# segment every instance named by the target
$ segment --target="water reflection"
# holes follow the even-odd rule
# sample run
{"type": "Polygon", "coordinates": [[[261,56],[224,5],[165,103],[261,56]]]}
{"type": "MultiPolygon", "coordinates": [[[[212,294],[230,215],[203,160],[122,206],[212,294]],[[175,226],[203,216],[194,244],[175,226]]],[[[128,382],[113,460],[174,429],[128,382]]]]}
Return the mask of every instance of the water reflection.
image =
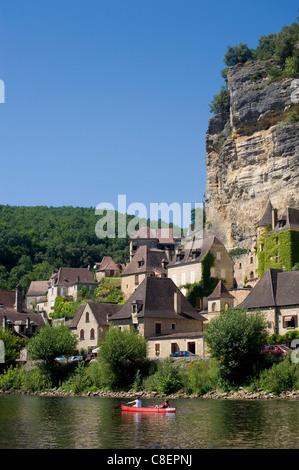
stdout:
{"type": "MultiPolygon", "coordinates": [[[[112,408],[120,403],[114,399],[94,397],[63,397],[59,398],[39,396],[0,395],[0,449],[15,448],[114,449],[168,449],[243,448],[299,448],[299,402],[276,400],[266,401],[243,401],[184,399],[173,400],[178,412],[169,414],[145,413],[125,413],[112,408]]],[[[154,405],[155,401],[144,400],[144,406],[154,405]]]]}

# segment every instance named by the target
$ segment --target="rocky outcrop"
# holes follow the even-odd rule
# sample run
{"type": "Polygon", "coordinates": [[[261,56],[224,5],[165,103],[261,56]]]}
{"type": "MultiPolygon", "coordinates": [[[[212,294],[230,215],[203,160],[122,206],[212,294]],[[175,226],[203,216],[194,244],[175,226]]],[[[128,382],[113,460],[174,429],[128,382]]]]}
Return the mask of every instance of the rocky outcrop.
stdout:
{"type": "Polygon", "coordinates": [[[206,169],[207,173],[205,203],[207,227],[206,225],[206,235],[215,234],[229,249],[237,246],[252,249],[256,242],[256,227],[266,208],[269,200],[278,211],[284,212],[286,206],[299,208],[299,123],[295,116],[299,111],[299,100],[294,98],[296,91],[294,79],[290,78],[274,81],[267,75],[265,63],[250,61],[243,65],[236,65],[228,71],[228,87],[231,99],[230,113],[218,115],[210,119],[206,137],[206,169]]]}

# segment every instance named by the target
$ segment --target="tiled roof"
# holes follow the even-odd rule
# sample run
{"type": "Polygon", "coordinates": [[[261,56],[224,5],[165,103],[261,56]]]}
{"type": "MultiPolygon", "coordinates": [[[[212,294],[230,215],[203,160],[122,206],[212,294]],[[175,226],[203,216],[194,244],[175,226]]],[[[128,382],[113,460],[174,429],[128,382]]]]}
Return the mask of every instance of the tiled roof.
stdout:
{"type": "Polygon", "coordinates": [[[32,281],[27,292],[26,296],[44,296],[45,294],[48,290],[48,281],[32,281]]]}
{"type": "Polygon", "coordinates": [[[262,218],[258,224],[258,226],[263,226],[272,225],[272,211],[273,209],[270,200],[265,211],[262,218]]]}
{"type": "Polygon", "coordinates": [[[239,304],[238,308],[244,307],[249,309],[256,308],[278,307],[295,305],[299,305],[299,271],[284,272],[278,269],[269,268],[253,288],[243,302],[239,304]]]}
{"type": "Polygon", "coordinates": [[[213,299],[226,298],[234,298],[234,296],[229,293],[222,281],[219,281],[216,287],[210,296],[206,297],[211,300],[213,299]]]}
{"type": "MultiPolygon", "coordinates": [[[[16,291],[0,290],[0,305],[4,305],[7,308],[15,310],[16,298],[16,291]]],[[[26,308],[26,306],[24,302],[23,305],[23,311],[25,312],[29,311],[26,308]]]]}
{"type": "Polygon", "coordinates": [[[95,317],[96,320],[99,325],[108,325],[107,320],[107,315],[109,317],[119,311],[122,305],[109,303],[102,303],[88,302],[80,306],[72,321],[69,326],[71,328],[76,328],[81,317],[86,307],[88,306],[95,317]]]}
{"type": "Polygon", "coordinates": [[[172,280],[169,278],[146,277],[118,312],[111,317],[111,321],[116,320],[123,319],[131,317],[131,306],[133,301],[140,301],[142,308],[136,317],[153,317],[179,319],[183,319],[206,320],[194,308],[179,290],[172,280]],[[174,305],[174,295],[177,291],[181,301],[181,313],[179,314],[175,312],[174,305]]]}
{"type": "Polygon", "coordinates": [[[3,321],[3,317],[6,316],[7,320],[8,321],[12,322],[14,324],[24,324],[26,323],[26,319],[29,318],[29,321],[38,327],[38,331],[41,327],[45,326],[45,321],[42,315],[40,314],[34,313],[28,310],[25,311],[20,313],[13,309],[9,308],[0,308],[0,325],[2,328],[3,321]]]}
{"type": "Polygon", "coordinates": [[[89,284],[98,284],[94,279],[93,272],[86,268],[63,268],[65,267],[59,269],[58,273],[56,275],[56,285],[73,285],[78,283],[89,284]]]}
{"type": "Polygon", "coordinates": [[[125,268],[121,276],[144,273],[148,272],[152,272],[156,269],[163,268],[163,263],[166,257],[165,252],[162,250],[151,248],[145,245],[141,245],[137,250],[133,258],[129,264],[125,268]]]}
{"type": "Polygon", "coordinates": [[[175,259],[168,264],[167,267],[173,267],[177,265],[180,265],[188,263],[197,263],[201,261],[208,252],[209,252],[213,245],[222,245],[222,243],[214,236],[204,238],[202,239],[198,239],[194,237],[188,242],[186,244],[184,248],[180,253],[181,257],[180,262],[175,259]],[[192,258],[194,253],[198,255],[196,258],[192,258]]]}
{"type": "Polygon", "coordinates": [[[132,235],[130,239],[132,240],[145,239],[149,239],[156,240],[161,244],[173,244],[175,243],[174,238],[173,228],[165,228],[155,229],[148,227],[141,227],[135,236],[132,235]]]}
{"type": "Polygon", "coordinates": [[[96,263],[96,269],[97,271],[106,270],[118,270],[121,268],[113,261],[112,257],[108,256],[104,256],[101,262],[100,263],[96,263]]]}
{"type": "Polygon", "coordinates": [[[279,219],[278,220],[276,225],[273,230],[269,232],[270,234],[277,233],[287,230],[298,230],[299,232],[299,210],[291,208],[287,208],[285,214],[279,219]]]}

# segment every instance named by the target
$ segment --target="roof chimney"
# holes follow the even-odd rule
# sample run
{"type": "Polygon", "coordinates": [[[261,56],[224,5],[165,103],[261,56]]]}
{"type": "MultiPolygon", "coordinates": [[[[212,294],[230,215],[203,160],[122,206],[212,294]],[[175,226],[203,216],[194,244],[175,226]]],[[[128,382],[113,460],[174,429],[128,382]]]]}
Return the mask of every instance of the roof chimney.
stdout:
{"type": "Polygon", "coordinates": [[[4,331],[7,327],[7,319],[6,315],[3,315],[2,324],[3,329],[4,331]]]}
{"type": "Polygon", "coordinates": [[[277,209],[274,209],[273,207],[272,212],[272,229],[274,229],[277,223],[277,209]]]}
{"type": "Polygon", "coordinates": [[[22,286],[20,285],[19,284],[16,288],[16,297],[15,308],[17,312],[21,313],[23,310],[23,303],[22,286]]]}
{"type": "Polygon", "coordinates": [[[179,291],[175,291],[174,294],[174,309],[177,314],[181,314],[181,292],[179,291]]]}

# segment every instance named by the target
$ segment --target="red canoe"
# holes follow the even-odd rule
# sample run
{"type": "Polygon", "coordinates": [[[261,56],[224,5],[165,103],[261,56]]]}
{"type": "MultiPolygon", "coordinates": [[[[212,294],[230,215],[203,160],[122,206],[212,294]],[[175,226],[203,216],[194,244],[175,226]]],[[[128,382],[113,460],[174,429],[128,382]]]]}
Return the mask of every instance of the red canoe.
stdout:
{"type": "Polygon", "coordinates": [[[135,412],[142,412],[161,413],[170,413],[176,412],[176,407],[161,408],[151,407],[135,407],[123,405],[121,405],[121,409],[122,411],[135,412]]]}

